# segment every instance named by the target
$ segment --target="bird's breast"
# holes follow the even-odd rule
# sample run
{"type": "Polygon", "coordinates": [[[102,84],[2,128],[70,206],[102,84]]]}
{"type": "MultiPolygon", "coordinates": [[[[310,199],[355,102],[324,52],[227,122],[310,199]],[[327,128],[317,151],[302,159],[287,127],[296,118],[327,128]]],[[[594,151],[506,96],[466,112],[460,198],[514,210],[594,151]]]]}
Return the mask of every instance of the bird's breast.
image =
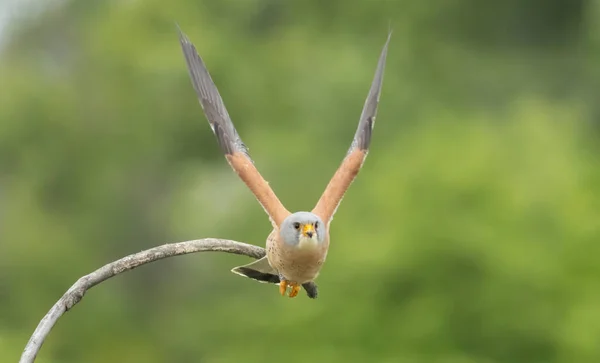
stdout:
{"type": "Polygon", "coordinates": [[[270,263],[285,279],[299,283],[303,283],[313,281],[318,275],[327,256],[328,244],[327,240],[321,243],[315,241],[308,238],[304,240],[300,239],[298,245],[292,245],[286,244],[272,238],[268,240],[267,254],[270,263]]]}

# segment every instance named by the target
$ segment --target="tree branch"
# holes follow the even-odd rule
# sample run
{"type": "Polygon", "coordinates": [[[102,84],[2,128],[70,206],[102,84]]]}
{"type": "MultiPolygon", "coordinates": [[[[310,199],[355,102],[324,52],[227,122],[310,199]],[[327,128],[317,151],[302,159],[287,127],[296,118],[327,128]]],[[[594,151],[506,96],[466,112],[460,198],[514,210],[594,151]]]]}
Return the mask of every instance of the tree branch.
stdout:
{"type": "MultiPolygon", "coordinates": [[[[265,257],[265,250],[260,247],[230,240],[209,238],[163,245],[133,254],[108,264],[87,275],[82,277],[74,284],[68,290],[49,311],[40,322],[28,342],[20,359],[19,363],[33,363],[44,341],[60,317],[82,299],[87,290],[114,276],[133,269],[139,266],[169,257],[199,252],[223,252],[247,256],[257,259],[265,257]]],[[[316,298],[317,294],[317,285],[311,282],[303,285],[309,297],[316,298]]]]}

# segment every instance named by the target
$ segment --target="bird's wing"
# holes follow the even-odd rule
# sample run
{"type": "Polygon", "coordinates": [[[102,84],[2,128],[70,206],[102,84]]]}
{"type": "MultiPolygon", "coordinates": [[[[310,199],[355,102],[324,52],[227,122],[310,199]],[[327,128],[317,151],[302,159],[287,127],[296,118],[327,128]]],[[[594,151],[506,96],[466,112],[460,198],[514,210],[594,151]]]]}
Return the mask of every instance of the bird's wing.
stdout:
{"type": "Polygon", "coordinates": [[[354,138],[346,156],[330,181],[312,212],[319,216],[328,225],[333,217],[345,193],[359,172],[368,153],[369,148],[382,86],[387,53],[391,34],[390,32],[381,53],[369,93],[366,99],[354,138]]]}
{"type": "Polygon", "coordinates": [[[179,38],[192,83],[207,119],[229,164],[250,189],[269,216],[274,227],[278,227],[281,223],[290,213],[282,204],[267,182],[261,175],[254,165],[247,148],[240,138],[228,113],[221,97],[203,61],[197,52],[195,47],[179,28],[179,38]]]}

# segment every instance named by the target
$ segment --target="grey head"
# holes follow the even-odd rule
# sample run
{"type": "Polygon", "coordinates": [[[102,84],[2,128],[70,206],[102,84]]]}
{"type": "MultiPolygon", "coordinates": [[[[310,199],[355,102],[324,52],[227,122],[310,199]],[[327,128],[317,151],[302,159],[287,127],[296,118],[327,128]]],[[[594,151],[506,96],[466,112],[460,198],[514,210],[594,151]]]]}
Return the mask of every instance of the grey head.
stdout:
{"type": "Polygon", "coordinates": [[[321,244],[325,240],[326,234],[325,225],[319,217],[313,213],[302,211],[289,215],[281,224],[279,233],[285,243],[289,245],[305,248],[315,247],[321,244]]]}

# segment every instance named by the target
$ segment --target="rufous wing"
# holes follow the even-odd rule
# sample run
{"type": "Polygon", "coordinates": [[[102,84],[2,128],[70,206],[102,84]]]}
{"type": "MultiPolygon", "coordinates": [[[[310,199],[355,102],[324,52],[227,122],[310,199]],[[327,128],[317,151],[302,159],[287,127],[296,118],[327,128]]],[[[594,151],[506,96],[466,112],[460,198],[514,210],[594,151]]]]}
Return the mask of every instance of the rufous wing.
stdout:
{"type": "Polygon", "coordinates": [[[365,102],[355,135],[351,145],[344,159],[327,186],[312,212],[319,216],[328,226],[345,193],[359,172],[367,156],[371,140],[372,133],[374,126],[383,80],[384,71],[389,43],[391,36],[390,32],[381,53],[369,93],[365,102]]]}
{"type": "Polygon", "coordinates": [[[250,189],[269,216],[274,227],[279,227],[282,222],[290,213],[282,204],[267,182],[255,167],[247,148],[241,139],[226,109],[223,101],[203,61],[193,45],[185,34],[179,28],[179,39],[186,62],[192,84],[197,94],[199,101],[211,127],[227,160],[233,169],[250,189]]]}

